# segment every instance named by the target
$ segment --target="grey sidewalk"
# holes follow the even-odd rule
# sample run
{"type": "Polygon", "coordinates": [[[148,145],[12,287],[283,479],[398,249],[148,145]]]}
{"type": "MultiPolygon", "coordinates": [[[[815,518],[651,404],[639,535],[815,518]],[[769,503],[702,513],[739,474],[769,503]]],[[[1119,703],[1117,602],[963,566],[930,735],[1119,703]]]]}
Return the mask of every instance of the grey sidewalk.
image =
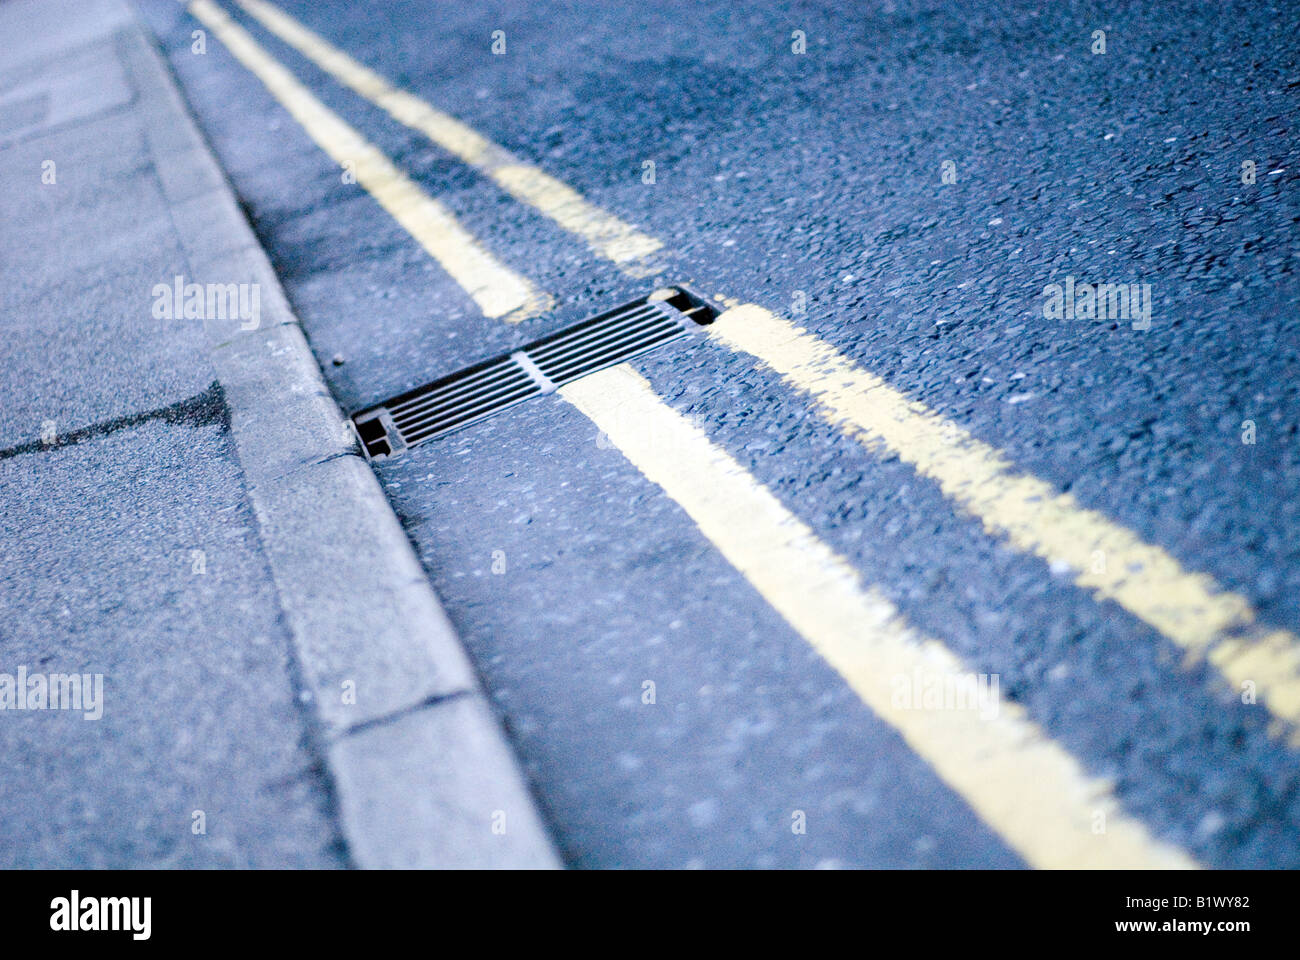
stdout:
{"type": "Polygon", "coordinates": [[[102,717],[6,704],[0,676],[0,866],[550,866],[556,857],[475,677],[398,524],[325,388],[282,292],[166,72],[128,7],[119,2],[22,2],[0,6],[0,35],[23,40],[0,51],[0,272],[4,301],[0,392],[0,675],[102,674],[102,717]],[[215,319],[210,297],[195,318],[169,295],[179,276],[183,284],[244,284],[244,315],[215,319]]]}

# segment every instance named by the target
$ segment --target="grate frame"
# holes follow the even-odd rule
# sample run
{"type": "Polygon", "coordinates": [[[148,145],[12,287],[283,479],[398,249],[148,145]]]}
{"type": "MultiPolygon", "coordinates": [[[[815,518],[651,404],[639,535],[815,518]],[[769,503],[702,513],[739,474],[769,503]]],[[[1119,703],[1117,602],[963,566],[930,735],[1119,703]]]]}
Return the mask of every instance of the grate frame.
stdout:
{"type": "Polygon", "coordinates": [[[373,461],[391,459],[411,448],[473,425],[527,401],[548,394],[566,384],[691,335],[718,316],[719,306],[680,285],[663,289],[547,335],[519,349],[484,360],[355,413],[351,419],[367,458],[373,461]]]}

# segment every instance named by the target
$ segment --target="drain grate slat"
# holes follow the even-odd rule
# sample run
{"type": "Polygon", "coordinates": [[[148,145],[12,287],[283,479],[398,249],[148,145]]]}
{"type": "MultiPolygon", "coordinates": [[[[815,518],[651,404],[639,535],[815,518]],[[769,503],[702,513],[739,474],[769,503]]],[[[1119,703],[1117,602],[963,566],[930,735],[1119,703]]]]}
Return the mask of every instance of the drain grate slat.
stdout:
{"type": "Polygon", "coordinates": [[[672,287],[575,324],[506,355],[494,357],[359,412],[352,419],[368,458],[382,459],[402,454],[407,448],[473,424],[586,375],[633,358],[645,352],[687,336],[716,316],[719,308],[685,288],[672,287]]]}
{"type": "Polygon", "coordinates": [[[439,410],[407,420],[394,419],[394,423],[405,436],[409,437],[432,424],[435,430],[441,425],[449,427],[483,411],[503,410],[517,399],[527,399],[541,393],[536,384],[523,384],[481,397],[470,403],[464,403],[449,410],[439,410]]]}
{"type": "Polygon", "coordinates": [[[531,356],[538,361],[569,350],[614,331],[653,321],[668,319],[667,316],[650,305],[645,306],[611,318],[608,322],[584,328],[574,333],[560,337],[549,343],[537,346],[530,351],[531,356]]]}
{"type": "Polygon", "coordinates": [[[664,338],[675,339],[683,335],[680,329],[656,329],[641,331],[627,337],[601,344],[601,358],[594,358],[588,353],[575,354],[556,363],[542,368],[550,379],[557,384],[564,382],[568,372],[575,368],[583,366],[595,359],[609,358],[611,362],[628,358],[635,353],[659,344],[664,338]]]}
{"type": "Polygon", "coordinates": [[[451,411],[468,403],[473,403],[484,396],[509,388],[533,385],[533,380],[520,372],[516,372],[511,375],[476,383],[472,389],[460,390],[448,395],[440,395],[423,402],[392,411],[394,421],[400,425],[417,418],[423,418],[442,411],[451,411]]]}
{"type": "Polygon", "coordinates": [[[603,368],[635,357],[648,350],[681,337],[680,332],[667,332],[654,339],[641,342],[614,355],[610,359],[590,360],[579,365],[570,367],[559,373],[554,378],[557,385],[562,385],[603,368]]]}
{"type": "Polygon", "coordinates": [[[577,344],[567,345],[544,356],[535,356],[534,361],[543,369],[558,367],[574,356],[586,356],[601,350],[607,344],[658,329],[680,329],[680,325],[667,318],[652,316],[632,324],[626,324],[594,335],[577,344]]]}
{"type": "Polygon", "coordinates": [[[403,431],[407,447],[421,440],[472,424],[539,394],[536,390],[527,390],[502,398],[495,403],[479,407],[469,411],[465,411],[454,417],[413,428],[408,432],[403,431]]]}
{"type": "Polygon", "coordinates": [[[401,404],[394,404],[389,408],[396,415],[435,405],[468,394],[505,379],[523,376],[514,363],[506,363],[489,368],[446,385],[423,396],[417,397],[401,404]]]}
{"type": "Polygon", "coordinates": [[[593,360],[620,357],[629,350],[637,351],[657,344],[664,337],[678,338],[683,333],[678,326],[658,326],[633,332],[601,343],[598,357],[586,351],[567,356],[544,368],[552,379],[563,379],[565,372],[575,367],[584,365],[593,360]]]}
{"type": "Polygon", "coordinates": [[[466,411],[484,408],[490,409],[495,405],[503,402],[517,394],[531,395],[541,392],[536,384],[529,380],[523,380],[503,385],[491,391],[473,396],[450,406],[437,408],[402,417],[394,417],[394,422],[404,433],[432,423],[453,421],[466,411]]]}
{"type": "MultiPolygon", "coordinates": [[[[515,366],[507,358],[501,362],[495,362],[476,371],[468,372],[454,381],[441,385],[438,389],[417,397],[412,398],[406,403],[411,403],[434,396],[449,396],[470,388],[479,383],[488,382],[497,377],[517,373],[515,366]]],[[[394,404],[395,408],[402,404],[394,404]]]]}

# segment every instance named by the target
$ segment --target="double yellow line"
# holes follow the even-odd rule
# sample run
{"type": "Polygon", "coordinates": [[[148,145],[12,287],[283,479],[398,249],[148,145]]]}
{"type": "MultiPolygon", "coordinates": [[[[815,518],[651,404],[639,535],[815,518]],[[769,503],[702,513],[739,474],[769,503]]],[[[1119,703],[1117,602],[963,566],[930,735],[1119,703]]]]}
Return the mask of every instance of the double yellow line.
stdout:
{"type": "MultiPolygon", "coordinates": [[[[734,304],[708,330],[731,349],[749,354],[811,400],[827,419],[865,440],[880,445],[938,484],[946,496],[980,519],[988,531],[1058,567],[1068,567],[1077,585],[1115,602],[1183,648],[1193,661],[1208,658],[1237,689],[1250,681],[1273,715],[1290,726],[1300,725],[1300,640],[1286,631],[1262,628],[1246,598],[1221,588],[1210,576],[1185,570],[1171,554],[1037,478],[1017,469],[998,451],[847,359],[830,345],[759,306],[734,304]]],[[[661,248],[660,242],[600,211],[571,189],[516,158],[454,118],[389,85],[383,78],[331,45],[264,0],[236,0],[264,26],[340,82],[468,164],[492,176],[508,192],[587,241],[593,250],[638,277],[646,269],[642,260],[661,248]]]]}
{"type": "MultiPolygon", "coordinates": [[[[960,711],[910,710],[894,704],[889,680],[902,674],[962,674],[961,660],[935,639],[920,635],[840,557],[692,423],[663,403],[627,365],[572,383],[561,392],[593,421],[648,478],[661,486],[756,589],[939,774],[1031,864],[1042,866],[1195,866],[1185,854],[1155,839],[1120,810],[1108,785],[1091,777],[1016,706],[1004,704],[996,719],[976,720],[960,711]]],[[[1203,575],[1186,572],[1168,553],[1011,465],[996,451],[850,362],[829,345],[758,306],[734,304],[708,329],[719,342],[753,356],[811,399],[824,416],[844,429],[894,452],[1010,543],[1073,569],[1076,582],[1126,607],[1197,657],[1207,656],[1232,680],[1254,680],[1277,717],[1300,719],[1300,647],[1289,633],[1257,629],[1249,604],[1203,575]]],[[[190,7],[338,164],[351,164],[359,181],[478,302],[485,315],[514,319],[545,309],[550,298],[491,257],[451,216],[314,96],[210,0],[196,0],[190,7]]],[[[646,275],[660,244],[466,126],[388,83],[262,0],[238,0],[245,10],[331,75],[473,167],[634,276],[646,275]]]]}
{"type": "Polygon", "coordinates": [[[212,3],[193,4],[190,11],[212,28],[236,57],[251,68],[271,93],[339,166],[352,171],[356,180],[469,294],[485,316],[514,322],[546,312],[554,305],[552,298],[537,291],[527,279],[504,267],[479,245],[447,209],[403,174],[380,150],[308,92],[300,82],[212,3]]]}
{"type": "Polygon", "coordinates": [[[599,257],[612,261],[637,276],[647,276],[653,268],[646,262],[663,244],[592,204],[574,190],[535,167],[522,162],[506,150],[448,114],[438,111],[412,94],[395,89],[379,76],[315,35],[271,4],[256,1],[240,4],[268,28],[345,85],[380,107],[401,123],[421,133],[460,160],[494,180],[506,193],[546,215],[567,231],[581,237],[599,257]]]}

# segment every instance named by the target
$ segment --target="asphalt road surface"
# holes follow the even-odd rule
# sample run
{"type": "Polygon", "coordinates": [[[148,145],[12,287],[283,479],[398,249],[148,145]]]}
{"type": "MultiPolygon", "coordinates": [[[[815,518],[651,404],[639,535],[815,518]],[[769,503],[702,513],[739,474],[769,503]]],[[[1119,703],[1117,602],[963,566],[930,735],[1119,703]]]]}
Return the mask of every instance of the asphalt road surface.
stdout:
{"type": "Polygon", "coordinates": [[[1297,8],[1283,3],[653,3],[202,3],[192,8],[151,0],[140,5],[285,285],[340,405],[350,413],[677,281],[736,309],[710,333],[669,345],[633,362],[644,380],[593,377],[375,466],[499,711],[567,863],[590,867],[1011,867],[1093,863],[1194,861],[1209,867],[1300,867],[1300,758],[1291,736],[1300,713],[1300,321],[1297,317],[1297,8]],[[658,250],[640,257],[600,241],[591,215],[511,180],[511,169],[541,170],[658,250]],[[955,662],[993,692],[1000,713],[920,708],[924,663],[945,677],[955,662]],[[1047,286],[1137,284],[1132,317],[1053,316],[1047,286]],[[430,241],[400,208],[386,164],[441,208],[430,241]],[[504,279],[522,278],[534,296],[513,312],[485,306],[504,279]],[[401,107],[355,79],[357,63],[411,96],[401,107]],[[380,162],[309,110],[305,93],[378,151],[380,162]],[[462,135],[448,115],[513,155],[509,164],[462,135]],[[663,432],[642,450],[635,425],[643,414],[663,432]],[[491,269],[456,264],[456,248],[485,253],[491,269]],[[442,113],[412,120],[412,101],[442,113]],[[810,342],[829,353],[793,356],[810,342]]]}

